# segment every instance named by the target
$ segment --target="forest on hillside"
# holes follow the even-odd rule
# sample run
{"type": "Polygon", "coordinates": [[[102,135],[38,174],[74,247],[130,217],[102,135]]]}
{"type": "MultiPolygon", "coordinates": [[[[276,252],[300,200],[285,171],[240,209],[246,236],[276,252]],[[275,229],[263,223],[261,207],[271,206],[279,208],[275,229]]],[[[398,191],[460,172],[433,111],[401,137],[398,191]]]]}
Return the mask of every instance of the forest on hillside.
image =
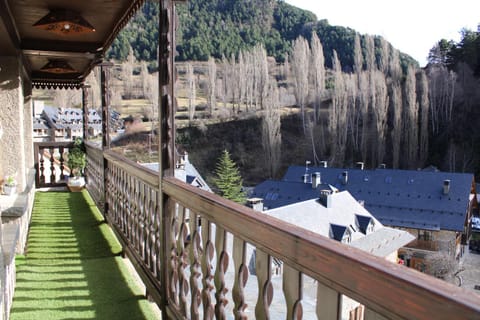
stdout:
{"type": "MultiPolygon", "coordinates": [[[[280,0],[253,0],[249,1],[235,0],[191,0],[184,4],[178,4],[179,28],[176,39],[178,56],[176,61],[206,61],[211,57],[219,60],[224,56],[229,58],[233,55],[237,56],[240,51],[248,50],[261,43],[267,51],[267,55],[273,57],[279,62],[283,62],[291,51],[293,41],[300,36],[310,40],[314,30],[321,40],[325,51],[330,53],[335,49],[340,60],[346,71],[351,71],[354,63],[353,50],[356,31],[350,28],[330,25],[326,19],[318,20],[315,14],[288,4],[280,0]]],[[[159,5],[157,1],[148,0],[139,12],[114,41],[106,57],[119,61],[126,61],[131,47],[136,60],[149,62],[153,70],[156,63],[158,40],[158,15],[159,5]]],[[[417,64],[412,58],[400,52],[401,67],[406,70],[408,64],[417,64]]],[[[331,69],[332,65],[331,53],[326,56],[326,66],[331,69]]],[[[379,47],[381,37],[375,37],[376,47],[379,47]]]]}

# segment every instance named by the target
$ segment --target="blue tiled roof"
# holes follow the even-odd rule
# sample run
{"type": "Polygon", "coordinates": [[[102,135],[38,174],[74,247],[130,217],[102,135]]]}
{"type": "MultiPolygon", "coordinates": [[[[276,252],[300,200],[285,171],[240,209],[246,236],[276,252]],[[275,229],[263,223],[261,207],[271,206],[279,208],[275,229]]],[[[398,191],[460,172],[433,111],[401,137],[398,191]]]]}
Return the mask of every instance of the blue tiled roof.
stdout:
{"type": "MultiPolygon", "coordinates": [[[[309,174],[319,172],[321,176],[322,187],[328,184],[341,190],[348,190],[358,201],[364,201],[366,209],[372,213],[383,224],[393,226],[432,230],[448,230],[462,232],[464,228],[473,178],[473,174],[425,171],[380,169],[372,170],[348,169],[315,167],[307,169],[309,174]],[[450,180],[450,189],[448,194],[443,194],[443,180],[450,180]],[[342,173],[348,171],[348,179],[346,185],[342,181],[342,173]]],[[[303,177],[306,171],[304,166],[290,166],[282,181],[266,181],[254,189],[253,196],[263,198],[266,207],[276,207],[318,197],[318,191],[312,188],[310,183],[303,183],[303,177]]]]}
{"type": "MultiPolygon", "coordinates": [[[[319,197],[319,190],[313,189],[311,184],[300,183],[298,182],[281,181],[267,180],[255,187],[251,195],[252,198],[263,198],[264,208],[268,209],[272,209],[295,203],[313,199],[319,197]]],[[[323,184],[322,189],[328,188],[329,186],[323,184]]]]}

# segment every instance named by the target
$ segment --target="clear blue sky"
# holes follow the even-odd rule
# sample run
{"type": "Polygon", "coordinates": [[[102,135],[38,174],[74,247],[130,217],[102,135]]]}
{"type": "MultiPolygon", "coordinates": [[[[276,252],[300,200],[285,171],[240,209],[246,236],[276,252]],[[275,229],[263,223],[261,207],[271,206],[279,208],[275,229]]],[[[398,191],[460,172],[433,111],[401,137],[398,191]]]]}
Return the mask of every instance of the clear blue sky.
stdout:
{"type": "Polygon", "coordinates": [[[438,40],[443,39],[460,41],[460,30],[465,27],[472,30],[477,30],[477,26],[480,22],[480,0],[457,0],[453,1],[439,0],[435,1],[425,0],[405,0],[401,1],[369,0],[286,0],[286,2],[295,6],[312,11],[317,15],[318,19],[327,19],[331,25],[350,27],[363,34],[380,35],[387,39],[396,48],[410,55],[419,62],[421,66],[425,65],[429,51],[438,40]]]}

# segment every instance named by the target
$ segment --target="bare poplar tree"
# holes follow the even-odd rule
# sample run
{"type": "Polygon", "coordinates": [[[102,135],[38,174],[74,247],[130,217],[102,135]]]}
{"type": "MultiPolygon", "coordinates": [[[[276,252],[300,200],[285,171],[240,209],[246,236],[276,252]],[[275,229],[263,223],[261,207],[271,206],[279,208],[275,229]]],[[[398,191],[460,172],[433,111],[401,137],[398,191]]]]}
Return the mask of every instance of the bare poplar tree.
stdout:
{"type": "Polygon", "coordinates": [[[247,69],[246,62],[244,56],[244,52],[240,50],[238,58],[238,74],[237,72],[238,78],[237,84],[238,86],[238,109],[240,112],[241,105],[245,103],[247,87],[247,69]]]}
{"type": "Polygon", "coordinates": [[[292,66],[294,77],[295,84],[294,89],[296,100],[301,109],[302,123],[304,133],[306,133],[305,111],[307,98],[309,89],[308,76],[309,72],[309,65],[310,49],[307,41],[302,37],[298,37],[294,42],[293,47],[292,62],[292,66]]]}
{"type": "Polygon", "coordinates": [[[418,107],[416,89],[416,80],[414,67],[410,65],[408,68],[404,89],[404,106],[405,104],[404,113],[404,127],[405,147],[404,152],[408,168],[413,168],[417,165],[418,151],[418,107]]]}
{"type": "Polygon", "coordinates": [[[399,81],[402,75],[402,71],[400,62],[399,51],[395,49],[392,49],[391,52],[389,62],[388,73],[394,82],[395,81],[399,81]]]}
{"type": "Polygon", "coordinates": [[[332,96],[332,107],[330,111],[329,122],[329,130],[332,140],[332,145],[331,162],[332,162],[338,165],[343,165],[345,154],[348,133],[347,126],[347,116],[348,94],[346,89],[345,80],[337,53],[334,49],[332,58],[333,66],[334,88],[332,96]]]}
{"type": "Polygon", "coordinates": [[[388,74],[390,55],[390,46],[388,42],[385,38],[379,36],[380,44],[379,50],[380,56],[378,68],[381,71],[385,74],[388,74]]]}
{"type": "MultiPolygon", "coordinates": [[[[89,94],[90,104],[90,108],[94,108],[102,106],[101,105],[101,90],[100,85],[98,68],[94,68],[91,73],[87,76],[86,83],[90,85],[89,94]]],[[[114,95],[115,96],[112,91],[112,99],[114,95]]],[[[111,101],[112,104],[114,104],[114,101],[111,101]]]]}
{"type": "Polygon", "coordinates": [[[229,87],[230,92],[233,111],[235,114],[235,109],[236,105],[239,109],[240,86],[240,82],[242,81],[240,78],[240,67],[236,60],[236,58],[234,54],[232,54],[230,62],[231,66],[231,71],[229,87]]]}
{"type": "Polygon", "coordinates": [[[354,44],[354,65],[353,70],[358,76],[363,69],[363,57],[360,36],[357,32],[355,35],[354,44]]]}
{"type": "Polygon", "coordinates": [[[158,73],[153,74],[147,74],[145,82],[147,90],[146,91],[146,96],[151,106],[151,108],[149,112],[148,117],[151,123],[151,137],[155,136],[154,135],[154,130],[157,126],[156,124],[158,120],[158,109],[159,92],[158,73]]]}
{"type": "Polygon", "coordinates": [[[429,113],[429,97],[428,80],[426,74],[422,69],[418,73],[418,79],[417,83],[418,89],[418,96],[420,115],[419,149],[419,160],[423,166],[428,156],[428,140],[429,136],[428,127],[429,121],[428,117],[429,113]]]}
{"type": "Polygon", "coordinates": [[[128,98],[132,98],[134,94],[135,86],[133,74],[133,70],[136,62],[135,57],[133,53],[133,49],[129,46],[129,54],[126,61],[122,63],[122,80],[124,92],[124,96],[128,98]]]}
{"type": "Polygon", "coordinates": [[[261,45],[257,45],[254,49],[255,60],[256,62],[255,68],[257,71],[258,80],[257,83],[257,95],[260,102],[260,106],[263,111],[264,108],[263,102],[265,99],[265,97],[268,93],[269,79],[269,75],[267,55],[265,48],[261,45]]]}
{"type": "Polygon", "coordinates": [[[149,74],[147,66],[147,63],[144,61],[142,61],[140,65],[141,66],[140,71],[140,77],[142,84],[142,93],[144,99],[145,97],[146,99],[148,90],[149,82],[148,77],[149,79],[149,74]]]}
{"type": "Polygon", "coordinates": [[[217,76],[215,59],[211,56],[208,61],[208,71],[207,90],[207,94],[209,114],[212,115],[216,107],[216,84],[217,76]]]}
{"type": "Polygon", "coordinates": [[[358,107],[359,117],[361,120],[360,149],[363,162],[366,162],[367,158],[368,140],[368,131],[369,105],[369,71],[364,71],[359,74],[358,80],[358,91],[359,95],[358,100],[358,107]]]}
{"type": "Polygon", "coordinates": [[[365,35],[365,42],[366,52],[365,56],[366,68],[368,70],[372,70],[377,67],[376,66],[375,50],[374,37],[370,35],[365,35]]]}
{"type": "Polygon", "coordinates": [[[402,131],[403,128],[402,123],[402,113],[403,107],[401,86],[399,82],[393,82],[391,87],[390,102],[392,117],[392,129],[391,133],[392,149],[392,167],[395,169],[399,168],[400,153],[401,149],[402,137],[403,132],[402,131]]]}
{"type": "Polygon", "coordinates": [[[189,120],[192,122],[195,116],[196,100],[196,83],[195,79],[194,70],[192,63],[188,62],[186,66],[187,71],[186,72],[187,81],[188,87],[188,93],[187,91],[188,99],[188,108],[189,120]]]}
{"type": "Polygon", "coordinates": [[[310,82],[313,88],[314,110],[314,122],[317,123],[320,115],[320,108],[322,96],[325,90],[325,61],[322,43],[321,42],[316,32],[313,32],[312,36],[311,45],[311,58],[310,77],[311,77],[310,82]]]}
{"type": "Polygon", "coordinates": [[[385,141],[387,130],[387,118],[389,102],[389,99],[385,74],[381,71],[373,71],[374,82],[375,88],[375,101],[376,103],[375,108],[372,109],[373,111],[375,122],[375,127],[377,140],[375,144],[376,154],[376,158],[373,158],[372,161],[373,166],[383,163],[385,155],[385,141]]]}
{"type": "Polygon", "coordinates": [[[273,79],[269,79],[267,86],[267,92],[264,97],[262,104],[264,108],[264,115],[262,123],[262,143],[265,155],[266,167],[271,178],[275,177],[280,166],[281,154],[281,134],[280,130],[281,122],[281,116],[279,108],[279,98],[278,83],[273,79]]]}
{"type": "Polygon", "coordinates": [[[218,90],[221,95],[224,109],[227,110],[228,97],[229,93],[229,84],[230,78],[229,80],[230,74],[230,64],[227,59],[223,54],[222,56],[222,65],[221,63],[222,68],[221,89],[218,90]]]}
{"type": "Polygon", "coordinates": [[[80,90],[57,89],[53,90],[49,90],[53,95],[53,101],[54,105],[60,108],[71,108],[76,106],[80,106],[81,102],[82,95],[80,90]]]}
{"type": "Polygon", "coordinates": [[[431,126],[433,134],[438,134],[441,127],[446,124],[450,123],[452,119],[453,101],[455,93],[455,85],[457,77],[453,71],[449,71],[445,65],[437,64],[429,67],[427,71],[428,73],[429,87],[430,115],[431,126]]]}

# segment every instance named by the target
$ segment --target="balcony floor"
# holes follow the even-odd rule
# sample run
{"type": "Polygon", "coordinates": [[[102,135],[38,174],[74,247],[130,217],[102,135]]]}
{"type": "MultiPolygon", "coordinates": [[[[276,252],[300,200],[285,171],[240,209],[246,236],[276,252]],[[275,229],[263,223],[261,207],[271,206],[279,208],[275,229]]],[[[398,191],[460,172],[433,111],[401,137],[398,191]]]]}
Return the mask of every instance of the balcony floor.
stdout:
{"type": "Polygon", "coordinates": [[[131,270],[120,255],[121,247],[86,191],[80,193],[58,192],[36,192],[35,200],[25,256],[17,256],[17,282],[11,314],[11,319],[158,319],[160,315],[155,305],[148,302],[136,277],[131,275],[131,270]]]}

